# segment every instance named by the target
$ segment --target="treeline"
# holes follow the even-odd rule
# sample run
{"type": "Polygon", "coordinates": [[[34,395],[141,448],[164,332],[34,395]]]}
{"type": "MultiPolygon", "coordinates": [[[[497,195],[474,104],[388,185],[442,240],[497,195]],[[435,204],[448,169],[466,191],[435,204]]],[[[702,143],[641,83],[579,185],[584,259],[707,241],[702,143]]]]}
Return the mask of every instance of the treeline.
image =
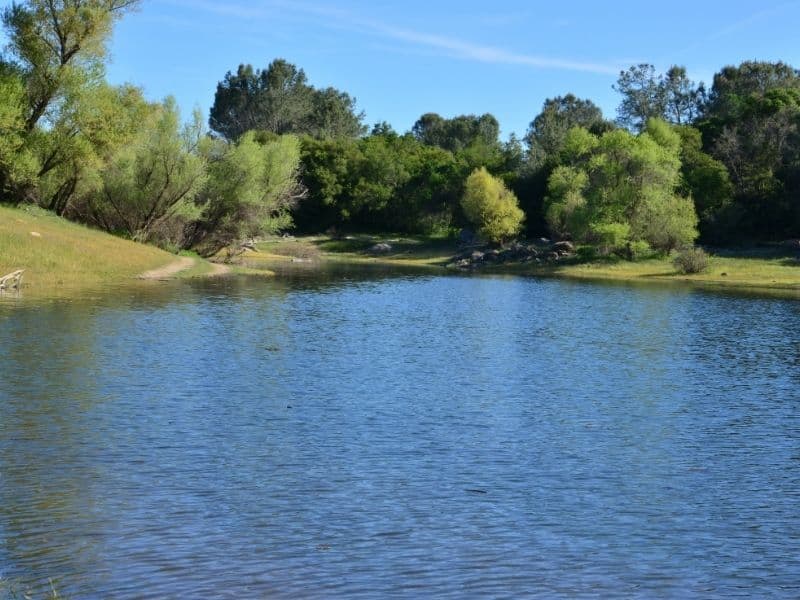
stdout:
{"type": "MultiPolygon", "coordinates": [[[[200,113],[184,122],[172,98],[159,103],[147,102],[138,87],[109,85],[104,79],[104,51],[115,22],[139,3],[133,0],[29,0],[6,8],[1,17],[10,42],[0,61],[0,200],[10,204],[35,203],[57,214],[134,239],[156,243],[170,249],[194,247],[209,253],[248,237],[281,231],[291,227],[290,207],[306,193],[300,182],[300,143],[298,137],[269,132],[273,128],[283,134],[281,122],[266,123],[230,138],[208,135],[200,113]]],[[[336,110],[347,97],[325,89],[308,100],[318,123],[327,123],[326,110],[336,110]]],[[[358,135],[359,129],[341,129],[337,134],[358,135]]]]}
{"type": "Polygon", "coordinates": [[[448,234],[470,225],[488,232],[491,220],[500,241],[524,225],[525,233],[582,241],[632,256],[651,249],[667,251],[696,241],[718,244],[797,237],[800,226],[800,72],[784,63],[747,62],[720,70],[709,88],[691,81],[681,66],[659,75],[651,65],[637,65],[621,73],[615,87],[621,98],[616,119],[610,121],[592,101],[569,94],[546,100],[522,139],[500,140],[498,119],[489,114],[445,118],[433,113],[422,115],[409,132],[398,133],[386,122],[367,128],[352,96],[334,88],[314,88],[302,70],[279,58],[260,70],[244,64],[220,80],[206,128],[201,114],[183,122],[174,101],[147,102],[138,87],[109,85],[104,78],[104,50],[115,21],[138,4],[131,0],[27,0],[2,12],[9,43],[0,63],[0,196],[6,203],[32,202],[64,216],[133,238],[175,249],[192,246],[208,253],[246,238],[293,229],[300,232],[359,231],[448,234]]]}
{"type": "MultiPolygon", "coordinates": [[[[350,119],[350,135],[308,128],[303,117],[287,130],[301,134],[302,180],[308,196],[291,211],[299,231],[308,232],[336,229],[435,233],[454,230],[469,223],[461,204],[468,175],[482,167],[513,189],[525,214],[528,235],[552,235],[612,246],[638,244],[666,251],[699,238],[705,243],[724,244],[798,236],[800,220],[800,73],[784,63],[746,62],[717,72],[710,89],[688,79],[685,68],[676,66],[659,75],[652,65],[640,64],[621,73],[614,87],[622,96],[615,121],[606,118],[593,102],[570,94],[546,100],[522,139],[499,140],[499,123],[492,115],[445,117],[425,113],[406,134],[398,134],[386,123],[378,123],[364,136],[350,119]]],[[[233,111],[221,118],[218,106],[231,107],[226,97],[230,73],[218,90],[210,127],[225,137],[232,124],[250,119],[233,111]]],[[[246,106],[270,106],[262,112],[262,123],[276,120],[271,112],[304,114],[294,108],[294,93],[283,94],[283,106],[258,100],[265,88],[255,85],[256,75],[246,89],[256,89],[246,106]]],[[[360,121],[347,95],[338,112],[360,121]]],[[[292,79],[272,77],[276,90],[293,90],[292,79]]],[[[278,60],[266,72],[283,68],[278,60]]],[[[241,66],[239,73],[253,71],[241,66]]]]}

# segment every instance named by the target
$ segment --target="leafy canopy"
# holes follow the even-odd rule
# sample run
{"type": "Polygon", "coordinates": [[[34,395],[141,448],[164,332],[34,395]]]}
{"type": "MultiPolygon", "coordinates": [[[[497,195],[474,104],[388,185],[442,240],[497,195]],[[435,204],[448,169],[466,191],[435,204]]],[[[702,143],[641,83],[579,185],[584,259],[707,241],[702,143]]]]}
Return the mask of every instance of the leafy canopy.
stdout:
{"type": "Polygon", "coordinates": [[[477,169],[467,178],[461,204],[467,219],[477,227],[480,235],[493,242],[501,243],[515,236],[520,232],[524,218],[524,214],[518,206],[517,198],[500,180],[492,176],[484,167],[477,169]]]}

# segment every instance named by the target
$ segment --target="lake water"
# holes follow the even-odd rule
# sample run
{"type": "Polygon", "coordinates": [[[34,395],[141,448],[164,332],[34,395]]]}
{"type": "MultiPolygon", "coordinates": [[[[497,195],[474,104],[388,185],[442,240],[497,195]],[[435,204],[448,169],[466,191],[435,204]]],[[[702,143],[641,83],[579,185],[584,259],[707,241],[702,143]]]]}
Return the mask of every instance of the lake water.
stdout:
{"type": "Polygon", "coordinates": [[[440,276],[380,272],[156,284],[69,301],[0,300],[0,576],[40,598],[53,583],[66,598],[457,597],[800,597],[800,301],[711,294],[678,287],[632,287],[521,278],[440,276]]]}

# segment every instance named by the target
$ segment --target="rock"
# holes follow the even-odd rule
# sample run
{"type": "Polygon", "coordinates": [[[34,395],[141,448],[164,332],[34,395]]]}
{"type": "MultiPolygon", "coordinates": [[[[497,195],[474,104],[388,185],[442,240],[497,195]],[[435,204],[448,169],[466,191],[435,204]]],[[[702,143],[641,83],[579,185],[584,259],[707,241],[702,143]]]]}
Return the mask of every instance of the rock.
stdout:
{"type": "Polygon", "coordinates": [[[539,240],[541,244],[548,245],[550,244],[550,240],[547,238],[542,237],[539,240]]]}
{"type": "Polygon", "coordinates": [[[560,241],[553,244],[550,249],[561,254],[570,254],[575,252],[575,248],[573,243],[569,241],[560,241]]]}
{"type": "Polygon", "coordinates": [[[484,252],[478,251],[473,251],[470,256],[470,260],[473,262],[480,262],[484,260],[485,256],[484,252]]]}
{"type": "Polygon", "coordinates": [[[484,261],[493,262],[498,262],[500,258],[500,251],[496,249],[487,252],[484,256],[484,261]]]}
{"type": "Polygon", "coordinates": [[[41,233],[35,231],[31,231],[30,234],[31,236],[39,238],[42,237],[41,233]]]}
{"type": "Polygon", "coordinates": [[[367,250],[371,254],[386,254],[392,251],[392,246],[387,243],[377,243],[367,250]]]}
{"type": "Polygon", "coordinates": [[[558,261],[559,259],[559,254],[556,252],[551,252],[547,254],[546,259],[550,261],[558,261]]]}

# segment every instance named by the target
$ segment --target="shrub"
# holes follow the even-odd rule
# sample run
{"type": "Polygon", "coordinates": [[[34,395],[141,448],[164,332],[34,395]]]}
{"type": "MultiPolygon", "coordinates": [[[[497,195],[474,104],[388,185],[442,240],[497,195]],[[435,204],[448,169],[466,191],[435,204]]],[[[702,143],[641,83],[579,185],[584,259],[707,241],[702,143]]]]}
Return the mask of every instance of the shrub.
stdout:
{"type": "Polygon", "coordinates": [[[628,248],[630,260],[635,261],[650,257],[653,253],[653,250],[647,242],[643,240],[638,240],[630,243],[628,248]]]}
{"type": "Polygon", "coordinates": [[[525,215],[519,207],[516,196],[498,179],[489,174],[484,167],[475,170],[466,180],[465,189],[461,202],[465,215],[472,224],[478,227],[478,233],[492,242],[497,242],[501,243],[518,234],[521,229],[525,215]]]}
{"type": "Polygon", "coordinates": [[[593,237],[596,241],[602,254],[607,254],[624,248],[630,236],[630,226],[626,223],[615,223],[599,223],[590,225],[590,229],[593,237]]]}
{"type": "Polygon", "coordinates": [[[680,273],[685,274],[694,274],[702,272],[708,268],[709,264],[709,256],[701,248],[691,247],[680,252],[674,260],[673,263],[680,273]]]}

